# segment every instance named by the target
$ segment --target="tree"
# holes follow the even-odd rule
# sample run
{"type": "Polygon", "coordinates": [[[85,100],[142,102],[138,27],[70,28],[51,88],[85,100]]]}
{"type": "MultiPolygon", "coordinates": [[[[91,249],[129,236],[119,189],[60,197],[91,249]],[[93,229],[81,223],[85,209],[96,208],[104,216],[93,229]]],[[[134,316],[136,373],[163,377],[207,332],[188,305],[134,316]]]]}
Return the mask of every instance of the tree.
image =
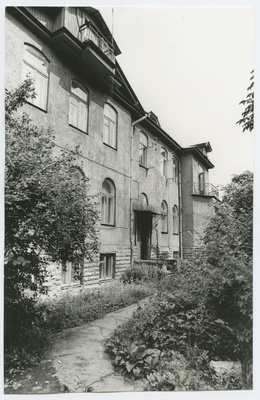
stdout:
{"type": "Polygon", "coordinates": [[[17,331],[18,318],[23,318],[27,311],[33,309],[33,305],[38,293],[42,291],[47,272],[47,265],[51,262],[64,264],[68,261],[74,261],[76,265],[80,264],[84,257],[91,259],[98,247],[96,222],[99,217],[94,198],[88,195],[87,179],[80,172],[80,154],[78,148],[73,151],[57,149],[54,133],[49,129],[42,127],[35,126],[26,113],[18,114],[17,110],[26,103],[27,99],[35,96],[30,79],[28,79],[15,90],[6,90],[6,159],[5,182],[5,321],[9,340],[17,331]],[[79,174],[82,179],[77,179],[79,174]]]}
{"type": "MultiPolygon", "coordinates": [[[[245,376],[252,361],[252,314],[253,310],[252,303],[253,294],[252,281],[253,231],[253,174],[248,171],[234,176],[231,183],[225,187],[223,201],[215,206],[215,213],[206,230],[202,255],[203,260],[207,265],[207,274],[206,303],[208,308],[214,313],[215,317],[223,321],[223,340],[226,340],[227,329],[232,333],[231,337],[235,355],[241,359],[245,376]]],[[[230,350],[230,344],[226,350],[230,350]]]]}
{"type": "Polygon", "coordinates": [[[249,92],[245,100],[243,100],[238,104],[241,104],[245,106],[245,110],[242,114],[242,118],[237,121],[236,123],[240,125],[242,125],[243,131],[252,131],[254,127],[254,69],[251,73],[250,81],[252,81],[250,85],[247,90],[249,92]]]}

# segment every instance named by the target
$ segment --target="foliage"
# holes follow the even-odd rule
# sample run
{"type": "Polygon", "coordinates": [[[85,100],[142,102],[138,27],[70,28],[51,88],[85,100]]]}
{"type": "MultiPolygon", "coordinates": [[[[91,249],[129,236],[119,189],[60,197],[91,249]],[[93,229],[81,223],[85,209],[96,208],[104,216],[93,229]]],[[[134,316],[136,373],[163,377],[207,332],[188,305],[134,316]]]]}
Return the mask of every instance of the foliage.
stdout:
{"type": "Polygon", "coordinates": [[[20,112],[20,108],[25,104],[27,99],[35,96],[30,80],[27,80],[16,89],[12,90],[6,90],[6,157],[5,180],[5,324],[5,344],[10,347],[16,341],[19,330],[17,323],[27,319],[32,324],[28,304],[29,298],[33,307],[36,295],[41,292],[46,275],[46,266],[49,261],[64,263],[68,261],[74,261],[78,265],[84,256],[90,258],[97,249],[97,235],[95,224],[98,217],[94,199],[87,194],[87,181],[83,176],[79,181],[75,175],[75,167],[80,167],[78,148],[74,151],[58,150],[53,132],[48,129],[34,125],[27,114],[20,112]]]}
{"type": "Polygon", "coordinates": [[[67,328],[78,326],[92,321],[103,316],[108,313],[137,302],[151,294],[151,290],[143,286],[133,285],[126,285],[116,282],[115,284],[102,287],[98,289],[87,290],[77,295],[67,293],[61,296],[39,302],[35,305],[31,303],[30,299],[27,299],[27,309],[25,309],[25,304],[20,301],[16,303],[17,308],[13,317],[17,319],[17,326],[19,326],[19,330],[16,337],[17,341],[11,352],[6,353],[5,359],[6,371],[11,366],[24,366],[37,362],[41,357],[46,349],[50,349],[56,332],[59,332],[67,328]]]}
{"type": "Polygon", "coordinates": [[[247,89],[249,93],[246,97],[246,99],[241,101],[239,104],[245,105],[245,109],[243,113],[242,111],[242,118],[237,121],[236,123],[240,125],[242,125],[243,131],[252,131],[254,127],[254,75],[254,71],[251,71],[251,75],[250,80],[252,81],[250,85],[247,89]]]}
{"type": "Polygon", "coordinates": [[[87,290],[76,296],[69,293],[54,300],[43,302],[40,306],[41,313],[44,315],[46,327],[54,332],[57,332],[67,328],[76,326],[93,321],[94,319],[99,318],[108,313],[130,305],[151,294],[150,290],[145,287],[131,284],[127,285],[124,285],[116,281],[115,283],[95,290],[87,290]]]}
{"type": "MultiPolygon", "coordinates": [[[[227,378],[226,383],[216,380],[208,366],[209,361],[212,354],[198,346],[210,340],[206,327],[209,322],[206,318],[205,314],[197,309],[193,309],[193,305],[181,298],[168,293],[157,296],[144,308],[137,311],[132,319],[115,331],[112,337],[106,340],[106,350],[112,359],[112,363],[116,369],[128,377],[134,379],[147,379],[149,390],[212,390],[217,388],[222,389],[233,388],[238,388],[239,377],[233,386],[227,378]]],[[[212,341],[216,340],[212,336],[212,341]]]]}
{"type": "Polygon", "coordinates": [[[198,388],[232,389],[251,388],[252,384],[251,368],[252,364],[252,254],[253,176],[249,171],[233,177],[232,181],[225,189],[223,201],[215,205],[215,213],[207,228],[201,247],[192,261],[182,261],[178,270],[171,276],[162,278],[158,286],[159,292],[145,309],[139,310],[130,321],[117,329],[112,337],[107,340],[106,347],[115,367],[131,378],[146,378],[155,390],[171,390],[185,387],[189,390],[198,390],[198,388]],[[213,377],[206,364],[208,359],[223,360],[241,360],[244,379],[238,376],[213,377]],[[178,376],[176,371],[172,372],[170,364],[164,363],[164,354],[170,351],[180,353],[188,363],[187,382],[178,376]]]}
{"type": "Polygon", "coordinates": [[[156,285],[165,275],[165,274],[161,267],[162,266],[156,265],[158,264],[152,265],[143,263],[140,265],[135,265],[131,268],[127,268],[123,273],[120,279],[123,283],[132,283],[152,282],[156,282],[156,285]]]}

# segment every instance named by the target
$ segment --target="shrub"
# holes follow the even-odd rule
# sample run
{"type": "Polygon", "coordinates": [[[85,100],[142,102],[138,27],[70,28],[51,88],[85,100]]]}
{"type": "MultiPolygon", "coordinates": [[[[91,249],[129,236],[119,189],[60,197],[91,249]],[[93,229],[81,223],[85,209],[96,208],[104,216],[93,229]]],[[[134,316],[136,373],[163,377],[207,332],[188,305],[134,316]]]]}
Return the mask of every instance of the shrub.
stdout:
{"type": "Polygon", "coordinates": [[[155,283],[159,282],[165,275],[165,274],[160,265],[156,264],[156,265],[147,264],[143,263],[140,265],[136,264],[131,268],[127,268],[123,273],[120,279],[121,282],[126,283],[142,283],[146,282],[155,283]]]}
{"type": "Polygon", "coordinates": [[[87,290],[79,295],[66,294],[60,297],[42,302],[35,307],[31,307],[31,302],[29,301],[27,306],[19,301],[15,309],[12,301],[9,305],[13,308],[9,310],[14,319],[16,318],[19,323],[19,329],[13,331],[12,345],[6,353],[5,360],[5,364],[6,370],[15,363],[24,366],[37,362],[47,348],[50,348],[53,340],[53,334],[64,329],[90,322],[110,312],[134,303],[151,294],[151,290],[146,287],[138,285],[124,285],[116,281],[115,283],[95,290],[87,290]]]}

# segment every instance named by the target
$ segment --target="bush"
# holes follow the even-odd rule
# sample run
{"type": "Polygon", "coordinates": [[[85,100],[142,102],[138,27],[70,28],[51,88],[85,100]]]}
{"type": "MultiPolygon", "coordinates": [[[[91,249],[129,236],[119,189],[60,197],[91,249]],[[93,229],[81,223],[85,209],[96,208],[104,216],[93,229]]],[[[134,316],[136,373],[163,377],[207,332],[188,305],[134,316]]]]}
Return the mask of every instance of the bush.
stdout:
{"type": "Polygon", "coordinates": [[[160,265],[156,264],[156,265],[147,264],[143,263],[140,265],[135,265],[131,268],[127,268],[123,273],[120,279],[120,281],[126,284],[131,283],[137,283],[137,284],[146,282],[155,283],[159,282],[165,275],[165,274],[160,265]]]}
{"type": "MultiPolygon", "coordinates": [[[[236,352],[239,348],[239,344],[233,331],[220,320],[215,320],[215,315],[207,310],[204,303],[199,304],[195,301],[193,296],[189,297],[186,293],[177,292],[174,294],[165,292],[155,296],[145,308],[138,310],[130,320],[116,330],[113,335],[106,343],[106,349],[112,360],[113,365],[124,374],[131,378],[147,378],[153,370],[158,372],[161,356],[169,351],[181,353],[189,365],[189,369],[199,371],[208,370],[207,364],[210,359],[237,359],[236,352]]],[[[156,391],[160,387],[169,387],[169,374],[165,381],[160,374],[154,374],[156,391]]],[[[190,384],[183,385],[195,388],[190,390],[199,390],[199,376],[197,372],[193,377],[190,384]]],[[[178,380],[175,375],[174,381],[176,387],[178,380]]],[[[207,372],[205,380],[209,379],[207,372]]]]}
{"type": "MultiPolygon", "coordinates": [[[[151,294],[151,290],[143,286],[133,285],[126,285],[116,282],[116,283],[94,290],[88,290],[76,296],[68,293],[60,297],[42,302],[31,308],[30,300],[27,306],[18,302],[15,310],[13,303],[9,314],[13,315],[13,319],[17,318],[17,329],[13,331],[12,343],[5,355],[5,364],[6,370],[15,364],[23,366],[37,362],[43,354],[46,349],[51,347],[53,339],[53,334],[64,329],[90,322],[105,315],[110,312],[137,302],[143,298],[151,294]]],[[[8,324],[6,328],[8,331],[8,324]]]]}

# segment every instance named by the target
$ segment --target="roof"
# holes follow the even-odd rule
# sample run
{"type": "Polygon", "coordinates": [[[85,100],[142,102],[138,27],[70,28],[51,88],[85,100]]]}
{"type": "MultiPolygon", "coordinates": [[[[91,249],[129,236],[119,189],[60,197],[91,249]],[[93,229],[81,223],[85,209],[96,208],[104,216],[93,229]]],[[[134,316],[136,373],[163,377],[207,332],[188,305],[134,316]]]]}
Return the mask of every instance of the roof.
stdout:
{"type": "Polygon", "coordinates": [[[206,152],[211,152],[212,150],[212,148],[210,142],[203,142],[205,143],[201,143],[189,146],[191,148],[197,147],[200,148],[205,148],[206,152]]]}
{"type": "MultiPolygon", "coordinates": [[[[209,169],[215,168],[214,167],[214,165],[212,163],[208,158],[202,151],[200,147],[204,147],[200,145],[194,145],[186,148],[184,148],[182,149],[183,153],[190,153],[194,155],[203,165],[209,169]]],[[[208,143],[209,145],[211,150],[208,151],[212,151],[209,141],[208,143]]]]}

